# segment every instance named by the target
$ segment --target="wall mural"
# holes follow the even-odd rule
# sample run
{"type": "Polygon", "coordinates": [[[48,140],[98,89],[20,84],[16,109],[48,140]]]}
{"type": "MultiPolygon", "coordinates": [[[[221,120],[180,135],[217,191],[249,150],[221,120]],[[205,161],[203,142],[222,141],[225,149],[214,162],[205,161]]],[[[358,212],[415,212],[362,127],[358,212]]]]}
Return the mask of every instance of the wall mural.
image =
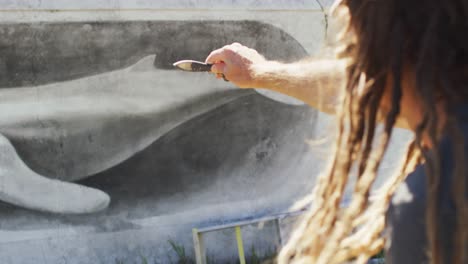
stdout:
{"type": "Polygon", "coordinates": [[[241,22],[131,22],[5,24],[0,27],[1,45],[0,55],[3,59],[0,96],[2,101],[0,108],[1,183],[0,201],[28,209],[62,214],[91,213],[106,209],[110,200],[109,195],[97,188],[87,187],[75,182],[101,173],[123,163],[178,126],[218,107],[242,98],[256,97],[250,100],[260,100],[254,90],[241,90],[221,84],[206,74],[185,73],[172,70],[172,63],[180,59],[189,58],[202,60],[213,49],[237,40],[256,48],[270,58],[284,61],[295,60],[306,55],[300,45],[283,32],[269,25],[256,22],[245,21],[241,22]]]}
{"type": "MultiPolygon", "coordinates": [[[[317,122],[317,113],[309,107],[257,90],[239,89],[206,73],[189,73],[176,70],[171,64],[182,59],[204,60],[211,50],[236,41],[256,49],[270,59],[286,62],[295,61],[308,56],[301,44],[284,31],[274,26],[256,21],[91,21],[81,22],[0,23],[0,263],[138,263],[142,256],[155,263],[172,263],[174,255],[167,240],[172,239],[184,247],[188,255],[192,255],[191,228],[207,226],[285,212],[298,199],[309,193],[313,186],[314,178],[325,163],[329,145],[311,147],[304,142],[328,131],[323,122],[317,122]]],[[[205,243],[209,249],[222,253],[224,259],[235,259],[236,244],[228,233],[205,243]]],[[[391,171],[409,135],[399,131],[380,171],[391,171]]],[[[247,248],[260,245],[267,245],[275,231],[266,228],[262,237],[253,231],[244,233],[247,248]]],[[[311,30],[323,34],[320,22],[311,30]]],[[[382,173],[378,180],[382,182],[386,174],[382,173]]]]}
{"type": "Polygon", "coordinates": [[[292,61],[308,56],[302,46],[285,32],[270,25],[252,21],[142,21],[130,22],[19,23],[0,24],[0,233],[51,228],[86,226],[92,227],[91,233],[123,230],[136,227],[132,220],[184,212],[205,206],[247,202],[254,207],[251,211],[243,210],[244,214],[272,212],[287,208],[293,200],[307,193],[311,187],[310,174],[317,166],[304,161],[308,151],[305,139],[313,137],[315,112],[306,106],[289,105],[266,97],[253,90],[236,88],[205,73],[190,73],[174,70],[171,63],[183,59],[203,60],[211,50],[236,41],[255,48],[269,59],[292,61]]]}

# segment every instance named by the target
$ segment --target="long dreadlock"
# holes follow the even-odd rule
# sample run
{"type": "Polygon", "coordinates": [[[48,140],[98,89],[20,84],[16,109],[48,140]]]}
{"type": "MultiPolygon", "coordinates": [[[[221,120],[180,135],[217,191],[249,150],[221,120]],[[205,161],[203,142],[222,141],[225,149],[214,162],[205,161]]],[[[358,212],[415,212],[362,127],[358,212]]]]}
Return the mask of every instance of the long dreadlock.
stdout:
{"type": "Polygon", "coordinates": [[[419,163],[425,162],[427,178],[427,235],[429,242],[428,252],[431,263],[440,264],[446,257],[440,244],[440,233],[438,219],[440,187],[441,171],[441,157],[438,143],[441,137],[440,124],[434,105],[442,98],[447,116],[443,132],[453,140],[454,161],[453,194],[457,215],[451,263],[460,264],[466,260],[467,223],[468,208],[466,198],[466,158],[462,136],[453,107],[459,103],[468,102],[468,90],[464,86],[468,81],[468,0],[342,0],[338,9],[347,20],[348,27],[343,36],[344,49],[339,56],[348,60],[347,82],[341,109],[338,115],[338,132],[333,159],[327,172],[319,178],[313,193],[313,206],[296,229],[289,242],[283,249],[279,258],[279,263],[315,263],[319,264],[338,263],[351,259],[364,263],[383,248],[384,240],[380,235],[385,226],[385,214],[395,189],[419,163]],[[369,203],[369,195],[381,161],[389,143],[393,128],[400,112],[402,74],[408,64],[416,75],[416,92],[423,104],[423,120],[416,128],[414,140],[410,144],[401,170],[381,187],[373,201],[369,203]],[[383,133],[376,139],[376,129],[379,119],[378,115],[385,88],[391,82],[391,106],[383,121],[383,133]],[[348,180],[353,172],[357,175],[350,204],[345,208],[340,207],[348,180]],[[422,142],[423,135],[428,135],[430,141],[434,143],[430,151],[425,151],[422,142]]]}

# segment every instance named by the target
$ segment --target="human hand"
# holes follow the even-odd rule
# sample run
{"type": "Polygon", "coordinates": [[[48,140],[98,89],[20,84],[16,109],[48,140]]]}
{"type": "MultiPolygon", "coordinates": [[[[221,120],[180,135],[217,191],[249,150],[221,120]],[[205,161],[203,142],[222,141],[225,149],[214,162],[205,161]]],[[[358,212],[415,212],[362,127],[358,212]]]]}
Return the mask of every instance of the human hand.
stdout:
{"type": "Polygon", "coordinates": [[[256,51],[238,43],[233,43],[233,44],[225,46],[210,53],[210,54],[206,59],[206,63],[213,64],[211,71],[212,73],[216,74],[217,78],[224,78],[229,81],[242,88],[257,88],[254,69],[253,65],[261,64],[266,62],[265,58],[256,51]]]}

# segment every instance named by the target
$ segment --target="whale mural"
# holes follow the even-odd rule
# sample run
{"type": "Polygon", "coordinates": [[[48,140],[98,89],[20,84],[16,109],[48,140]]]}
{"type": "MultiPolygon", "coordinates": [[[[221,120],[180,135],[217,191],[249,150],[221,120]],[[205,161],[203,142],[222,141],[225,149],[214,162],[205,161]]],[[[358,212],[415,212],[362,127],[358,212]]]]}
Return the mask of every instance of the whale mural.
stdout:
{"type": "MultiPolygon", "coordinates": [[[[0,183],[0,200],[22,207],[41,211],[65,214],[88,213],[100,211],[108,206],[111,197],[100,190],[73,183],[113,167],[146,148],[160,137],[184,122],[226,103],[255,92],[251,90],[242,90],[216,82],[206,74],[190,74],[166,70],[171,61],[179,56],[192,56],[199,57],[207,54],[211,46],[215,47],[219,41],[218,35],[223,35],[217,23],[158,22],[166,27],[156,27],[148,23],[129,22],[123,29],[114,23],[78,23],[35,25],[3,25],[4,42],[13,44],[12,39],[23,37],[27,40],[12,53],[8,48],[3,50],[5,60],[9,66],[3,77],[3,85],[17,85],[20,79],[23,86],[0,89],[0,183]],[[91,76],[79,77],[94,67],[92,63],[78,69],[83,63],[83,52],[74,48],[78,45],[87,46],[93,45],[104,54],[101,64],[107,64],[105,58],[112,56],[118,58],[129,51],[112,52],[111,46],[118,45],[118,38],[113,43],[109,41],[109,34],[116,38],[121,37],[123,33],[133,34],[141,32],[140,38],[151,39],[146,30],[140,28],[157,28],[153,33],[167,35],[170,30],[177,31],[179,38],[191,30],[198,42],[206,42],[212,39],[216,43],[184,47],[176,46],[181,42],[173,38],[174,47],[169,48],[166,41],[160,43],[167,46],[163,53],[157,44],[155,49],[161,56],[147,55],[132,65],[119,69],[91,76]],[[61,46],[61,50],[72,54],[62,58],[52,54],[55,49],[47,47],[40,43],[49,43],[54,47],[61,46]],[[58,40],[71,36],[67,33],[73,30],[77,44],[70,42],[62,43],[58,40]],[[41,56],[20,52],[27,47],[40,51],[41,56]],[[50,84],[42,84],[51,71],[43,71],[48,68],[58,68],[49,79],[50,84]],[[55,66],[70,61],[75,56],[75,62],[60,69],[55,66]],[[201,25],[205,33],[214,35],[209,38],[199,36],[201,25]],[[79,34],[96,37],[84,39],[89,43],[83,43],[79,34]],[[52,60],[44,67],[38,67],[38,63],[45,63],[44,59],[52,60]],[[32,68],[24,66],[23,60],[30,60],[32,68]],[[70,68],[67,72],[63,73],[63,68],[70,68]],[[69,26],[70,31],[62,29],[69,26]],[[31,31],[39,32],[31,35],[31,31]],[[40,85],[27,86],[36,83],[40,85]]],[[[268,25],[241,22],[226,26],[224,30],[247,31],[263,31],[268,25]]],[[[266,49],[267,55],[272,53],[270,45],[261,44],[261,38],[256,38],[257,46],[266,49]]],[[[128,65],[128,58],[133,59],[136,54],[131,54],[118,60],[120,65],[128,65]]],[[[286,48],[273,55],[285,58],[285,54],[294,54],[286,48]]],[[[148,41],[134,52],[148,51],[148,41]]],[[[84,50],[86,56],[93,53],[84,50]]],[[[272,37],[266,36],[265,42],[272,37]]]]}
{"type": "Polygon", "coordinates": [[[259,90],[239,89],[206,73],[189,73],[175,70],[171,64],[180,59],[203,60],[212,49],[237,41],[257,49],[268,58],[280,61],[295,61],[308,55],[303,46],[284,30],[267,23],[247,20],[235,21],[93,21],[71,22],[0,23],[0,263],[31,263],[37,254],[15,254],[18,249],[44,253],[44,261],[35,263],[61,263],[63,257],[70,263],[115,263],[117,258],[133,263],[140,255],[151,256],[160,263],[168,263],[167,239],[175,239],[189,250],[191,243],[191,227],[226,222],[236,219],[285,212],[294,201],[311,191],[315,174],[323,164],[310,161],[320,160],[323,155],[307,145],[306,140],[314,138],[317,113],[311,108],[259,90]],[[132,245],[138,245],[138,249],[132,250],[132,245]],[[85,250],[76,253],[76,247],[85,250]]]}
{"type": "MultiPolygon", "coordinates": [[[[297,61],[316,53],[323,45],[330,24],[324,10],[332,1],[254,1],[248,0],[198,1],[73,1],[5,1],[0,18],[0,263],[28,264],[71,263],[178,263],[178,257],[167,241],[172,241],[187,254],[187,258],[193,257],[192,229],[288,213],[295,201],[310,193],[317,175],[326,164],[334,122],[331,118],[293,100],[260,90],[241,90],[206,73],[189,73],[175,70],[172,64],[178,60],[189,59],[203,61],[210,51],[235,41],[256,49],[268,59],[284,62],[297,61]]],[[[234,232],[224,231],[207,234],[204,243],[212,263],[231,263],[238,260],[234,232]]],[[[245,249],[254,249],[257,256],[270,253],[278,231],[274,224],[242,227],[245,249]]],[[[384,172],[394,167],[404,144],[392,144],[392,154],[381,167],[384,172]]],[[[286,236],[293,222],[282,218],[282,234],[286,236]]],[[[383,182],[384,175],[377,180],[383,182]]]]}
{"type": "Polygon", "coordinates": [[[62,182],[79,180],[105,170],[122,162],[148,146],[173,128],[194,117],[254,91],[240,90],[230,87],[220,87],[205,76],[189,75],[173,71],[156,70],[154,66],[155,56],[148,56],[126,69],[71,81],[42,86],[0,90],[0,97],[3,102],[0,106],[0,168],[0,180],[2,184],[0,191],[0,200],[27,208],[58,213],[89,213],[104,209],[109,204],[109,197],[101,191],[71,183],[62,182]],[[10,140],[21,148],[20,156],[10,140]],[[178,80],[177,85],[171,85],[174,79],[178,80]],[[24,158],[32,169],[22,161],[24,158]]]}

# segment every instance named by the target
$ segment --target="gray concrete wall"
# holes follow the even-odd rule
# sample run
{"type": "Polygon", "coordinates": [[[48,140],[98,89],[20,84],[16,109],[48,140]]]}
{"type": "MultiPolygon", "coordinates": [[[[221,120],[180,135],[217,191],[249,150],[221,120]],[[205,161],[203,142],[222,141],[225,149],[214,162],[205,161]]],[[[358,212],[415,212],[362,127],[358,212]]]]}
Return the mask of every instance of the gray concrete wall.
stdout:
{"type": "MultiPolygon", "coordinates": [[[[305,106],[284,104],[250,90],[239,90],[206,74],[193,74],[175,71],[170,67],[174,61],[187,58],[202,60],[212,49],[237,41],[257,49],[270,59],[292,61],[306,57],[320,45],[325,30],[319,27],[306,37],[299,33],[297,23],[323,25],[322,14],[314,3],[294,3],[208,2],[94,2],[11,1],[2,3],[0,83],[0,132],[2,136],[2,182],[6,183],[0,191],[0,263],[138,263],[144,258],[151,262],[162,263],[176,262],[178,258],[168,241],[174,241],[185,249],[189,257],[194,256],[190,229],[285,212],[294,201],[310,191],[319,161],[304,141],[314,137],[316,113],[305,106]],[[304,45],[295,35],[307,40],[304,45]]],[[[234,238],[226,231],[207,235],[206,241],[208,256],[217,263],[232,259],[236,251],[234,238]]],[[[254,246],[259,253],[274,250],[272,227],[256,231],[256,227],[245,227],[244,233],[247,252],[254,246]]]]}
{"type": "MultiPolygon", "coordinates": [[[[189,257],[193,257],[191,229],[286,212],[294,202],[311,191],[315,177],[325,164],[330,143],[310,146],[305,141],[324,141],[333,129],[332,120],[303,105],[286,104],[251,90],[241,90],[204,73],[195,74],[176,71],[170,65],[178,59],[204,59],[212,49],[237,41],[257,49],[268,58],[288,62],[317,54],[324,41],[326,22],[317,1],[42,1],[0,1],[0,183],[0,263],[138,263],[145,259],[152,263],[172,263],[178,258],[167,241],[171,240],[184,247],[189,257]]],[[[206,242],[208,253],[216,264],[234,257],[236,250],[231,230],[208,235],[206,242]]],[[[253,246],[260,252],[277,249],[270,242],[276,238],[269,225],[262,229],[245,227],[247,251],[253,246]]],[[[396,162],[391,158],[384,164],[385,170],[393,168],[396,162]]],[[[400,152],[403,144],[397,144],[392,153],[400,152]]]]}

